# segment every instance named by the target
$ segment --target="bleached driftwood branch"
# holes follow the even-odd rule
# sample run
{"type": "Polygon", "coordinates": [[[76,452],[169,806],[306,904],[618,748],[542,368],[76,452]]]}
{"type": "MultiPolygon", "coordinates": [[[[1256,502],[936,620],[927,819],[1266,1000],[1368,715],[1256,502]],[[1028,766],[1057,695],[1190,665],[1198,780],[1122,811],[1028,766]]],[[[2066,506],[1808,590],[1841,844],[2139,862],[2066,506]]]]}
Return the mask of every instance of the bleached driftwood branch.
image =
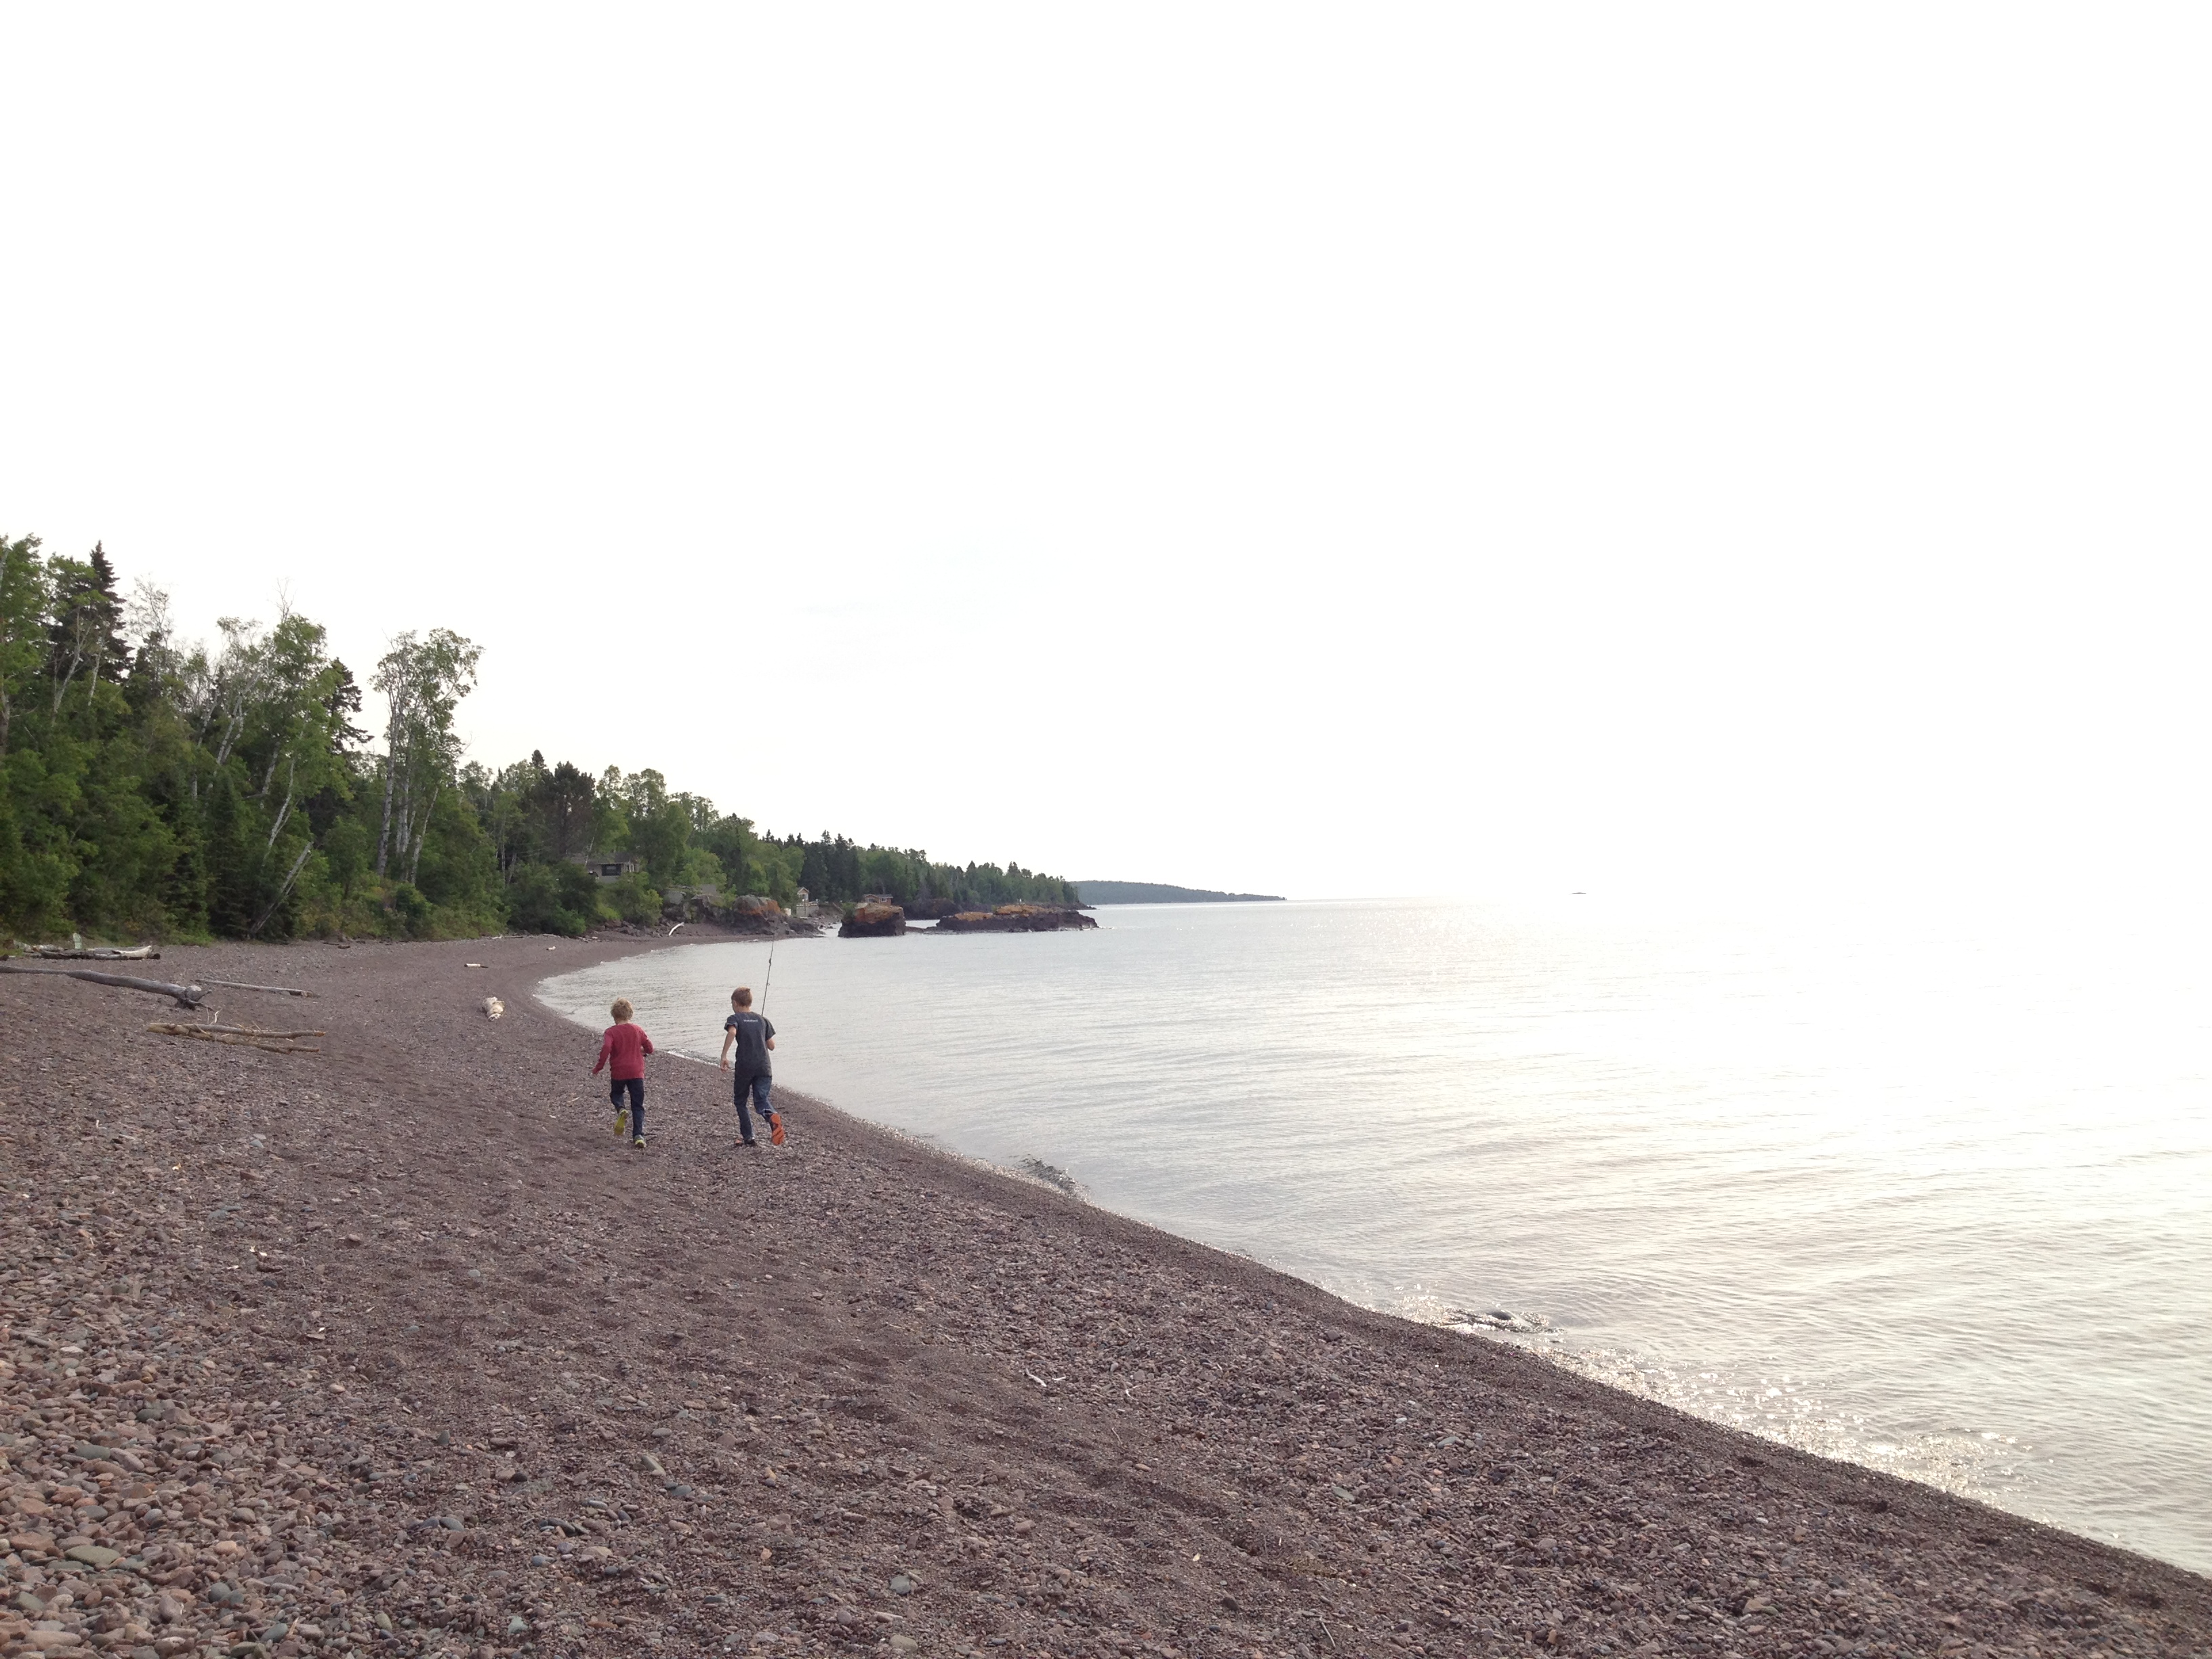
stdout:
{"type": "Polygon", "coordinates": [[[202,984],[181,985],[109,974],[88,969],[43,969],[0,961],[0,972],[70,976],[106,985],[172,996],[183,1006],[194,1009],[203,1006],[207,986],[235,988],[301,998],[314,997],[317,994],[303,989],[211,979],[202,984]]]}
{"type": "Polygon", "coordinates": [[[145,1028],[152,1033],[243,1046],[251,1046],[274,1053],[320,1053],[319,1047],[296,1042],[295,1038],[324,1036],[321,1030],[276,1031],[218,1024],[192,1025],[170,1022],[152,1022],[145,1028]]]}
{"type": "Polygon", "coordinates": [[[181,1006],[193,1010],[201,1006],[204,994],[198,985],[183,985],[109,974],[88,969],[48,969],[0,961],[0,973],[50,976],[66,976],[117,988],[136,990],[172,997],[181,1006]]]}
{"type": "Polygon", "coordinates": [[[129,949],[109,947],[86,947],[77,948],[43,945],[24,947],[27,955],[36,959],[51,960],[135,961],[159,959],[161,952],[149,945],[129,949]]]}

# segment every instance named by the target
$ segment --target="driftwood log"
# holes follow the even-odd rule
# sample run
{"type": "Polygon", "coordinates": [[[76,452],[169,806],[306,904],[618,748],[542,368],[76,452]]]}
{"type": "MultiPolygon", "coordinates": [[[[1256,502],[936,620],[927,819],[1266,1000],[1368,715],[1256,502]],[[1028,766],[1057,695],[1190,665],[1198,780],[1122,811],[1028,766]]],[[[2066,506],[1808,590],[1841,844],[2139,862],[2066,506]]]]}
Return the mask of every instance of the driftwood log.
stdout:
{"type": "Polygon", "coordinates": [[[88,969],[49,969],[0,961],[0,973],[70,977],[112,987],[172,997],[181,1006],[194,1010],[201,1006],[205,992],[199,985],[183,985],[110,974],[88,969]]]}
{"type": "Polygon", "coordinates": [[[277,1031],[217,1024],[193,1025],[171,1022],[153,1022],[147,1026],[148,1032],[240,1046],[249,1046],[276,1053],[321,1053],[319,1046],[298,1042],[295,1039],[325,1036],[321,1030],[277,1031]]]}
{"type": "Polygon", "coordinates": [[[296,998],[313,998],[317,994],[303,989],[211,979],[204,981],[205,985],[288,995],[296,998]]]}
{"type": "Polygon", "coordinates": [[[182,1026],[168,1022],[157,1022],[151,1029],[170,1030],[181,1029],[223,1034],[288,1040],[306,1037],[322,1037],[327,1033],[321,1030],[279,1030],[222,1024],[219,1019],[191,1026],[182,1026]]]}
{"type": "Polygon", "coordinates": [[[36,959],[51,960],[137,961],[160,959],[161,952],[149,945],[130,949],[106,947],[68,948],[57,946],[33,945],[27,948],[27,955],[36,959]]]}

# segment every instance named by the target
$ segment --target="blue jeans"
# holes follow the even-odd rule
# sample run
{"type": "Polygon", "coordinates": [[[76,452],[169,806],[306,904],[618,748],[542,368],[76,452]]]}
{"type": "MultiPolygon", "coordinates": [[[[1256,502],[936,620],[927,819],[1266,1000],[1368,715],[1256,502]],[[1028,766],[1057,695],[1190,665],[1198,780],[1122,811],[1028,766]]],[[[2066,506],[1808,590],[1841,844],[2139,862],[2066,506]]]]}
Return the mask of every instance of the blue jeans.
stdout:
{"type": "Polygon", "coordinates": [[[610,1100],[618,1112],[623,1109],[623,1097],[627,1092],[631,1119],[631,1135],[642,1139],[645,1107],[645,1091],[643,1079],[611,1079],[610,1100]]]}
{"type": "Polygon", "coordinates": [[[766,1073],[748,1078],[739,1077],[734,1079],[734,1097],[742,1139],[750,1142],[755,1138],[750,1104],[765,1120],[771,1116],[770,1103],[772,1080],[766,1073]]]}

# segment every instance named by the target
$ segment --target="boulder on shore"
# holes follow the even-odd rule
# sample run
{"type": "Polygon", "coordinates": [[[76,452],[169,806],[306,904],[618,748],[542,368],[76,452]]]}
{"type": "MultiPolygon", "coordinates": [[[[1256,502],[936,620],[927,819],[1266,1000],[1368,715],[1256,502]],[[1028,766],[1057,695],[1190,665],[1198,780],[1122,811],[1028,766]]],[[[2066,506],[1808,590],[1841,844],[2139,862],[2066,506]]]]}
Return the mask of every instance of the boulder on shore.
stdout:
{"type": "Polygon", "coordinates": [[[939,931],[957,933],[1041,931],[1097,927],[1096,919],[1072,907],[1015,903],[1002,905],[991,911],[965,911],[945,916],[936,924],[939,931]]]}
{"type": "Polygon", "coordinates": [[[905,911],[899,905],[878,902],[864,902],[854,906],[848,913],[839,932],[842,938],[897,936],[907,933],[905,911]]]}

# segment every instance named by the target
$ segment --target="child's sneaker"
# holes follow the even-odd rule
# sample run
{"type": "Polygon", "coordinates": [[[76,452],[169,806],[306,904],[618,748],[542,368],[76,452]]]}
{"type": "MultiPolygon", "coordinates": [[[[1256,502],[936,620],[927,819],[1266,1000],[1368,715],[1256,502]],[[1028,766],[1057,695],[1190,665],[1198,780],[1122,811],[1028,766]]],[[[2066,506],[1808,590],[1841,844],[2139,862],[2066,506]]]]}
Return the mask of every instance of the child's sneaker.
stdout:
{"type": "Polygon", "coordinates": [[[627,1107],[617,1109],[615,1114],[615,1128],[618,1138],[629,1139],[629,1115],[627,1107]]]}
{"type": "Polygon", "coordinates": [[[633,1139],[631,1145],[635,1150],[646,1150],[647,1144],[646,1140],[641,1135],[633,1139]]]}
{"type": "Polygon", "coordinates": [[[785,1143],[785,1130],[779,1114],[771,1111],[766,1115],[771,1130],[770,1138],[771,1145],[781,1146],[785,1143]]]}
{"type": "Polygon", "coordinates": [[[742,1138],[738,1143],[740,1148],[756,1148],[759,1143],[756,1139],[750,1137],[742,1138]]]}

